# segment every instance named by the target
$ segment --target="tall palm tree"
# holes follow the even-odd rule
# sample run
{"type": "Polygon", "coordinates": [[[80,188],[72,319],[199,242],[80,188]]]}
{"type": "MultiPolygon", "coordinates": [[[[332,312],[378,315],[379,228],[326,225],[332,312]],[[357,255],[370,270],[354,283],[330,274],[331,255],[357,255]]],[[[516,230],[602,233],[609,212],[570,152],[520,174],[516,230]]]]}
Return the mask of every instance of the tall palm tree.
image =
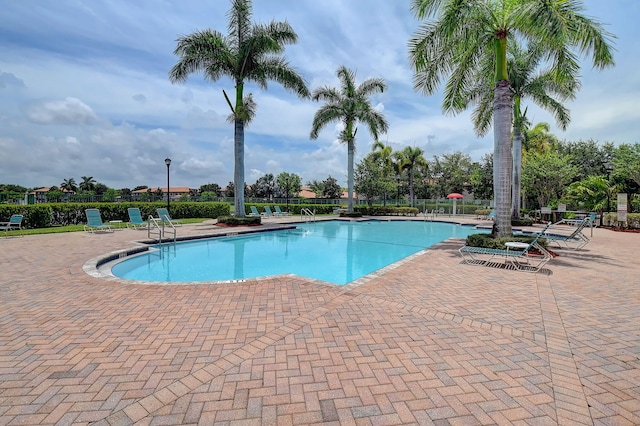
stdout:
{"type": "Polygon", "coordinates": [[[303,78],[293,69],[282,55],[285,46],[297,42],[297,35],[287,22],[271,22],[265,25],[251,23],[252,9],[252,0],[232,0],[232,5],[228,13],[228,37],[215,30],[208,29],[178,38],[174,54],[180,57],[178,62],[169,72],[170,82],[185,82],[191,73],[202,72],[207,80],[214,82],[225,76],[229,77],[235,85],[235,103],[231,102],[223,90],[225,98],[231,110],[230,120],[234,122],[234,160],[235,216],[245,217],[244,200],[244,129],[254,115],[255,107],[251,94],[244,96],[244,87],[246,82],[255,82],[261,89],[266,89],[269,79],[278,82],[286,89],[294,92],[301,97],[309,97],[309,91],[303,78]]]}
{"type": "Polygon", "coordinates": [[[424,150],[418,147],[407,146],[402,151],[402,158],[404,159],[401,163],[400,167],[408,172],[409,185],[410,205],[412,208],[414,205],[414,178],[415,170],[420,166],[427,166],[428,162],[424,157],[424,150]]]}
{"type": "Polygon", "coordinates": [[[60,184],[60,188],[69,192],[76,192],[78,188],[74,178],[70,178],[68,179],[64,179],[62,183],[60,184]]]}
{"type": "Polygon", "coordinates": [[[91,191],[95,188],[96,180],[91,176],[81,176],[82,181],[79,185],[79,189],[82,191],[91,191]]]}
{"type": "MultiPolygon", "coordinates": [[[[565,131],[570,121],[569,111],[561,102],[574,99],[580,85],[576,68],[570,66],[566,69],[550,68],[541,68],[547,54],[539,44],[531,43],[526,47],[518,41],[507,46],[507,64],[509,71],[510,88],[513,101],[513,146],[512,155],[513,159],[512,178],[512,218],[520,218],[521,171],[522,165],[522,139],[529,125],[526,115],[527,109],[522,107],[522,101],[526,98],[530,99],[539,106],[553,114],[559,127],[565,131]]],[[[493,58],[486,57],[475,83],[463,96],[468,104],[476,104],[472,117],[475,130],[479,136],[484,136],[490,127],[493,114],[494,89],[493,74],[493,58]]],[[[570,65],[565,62],[560,65],[570,65]]]]}
{"type": "Polygon", "coordinates": [[[519,39],[542,46],[551,67],[559,70],[580,69],[576,53],[585,54],[590,52],[595,67],[602,68],[613,64],[612,48],[609,44],[610,36],[598,22],[581,14],[583,8],[581,0],[465,0],[413,0],[411,8],[418,19],[428,19],[418,30],[409,43],[410,57],[414,70],[414,87],[429,95],[435,92],[442,78],[448,77],[445,89],[443,104],[444,111],[456,113],[466,108],[464,91],[478,75],[485,58],[491,58],[494,69],[493,129],[494,133],[494,193],[496,208],[493,234],[499,238],[511,235],[511,180],[512,168],[511,145],[511,127],[514,114],[507,60],[507,45],[519,39]]]}
{"type": "Polygon", "coordinates": [[[369,78],[356,87],[355,80],[355,73],[342,65],[336,72],[341,84],[340,90],[326,86],[315,89],[312,95],[314,101],[326,101],[315,113],[310,134],[311,139],[317,139],[320,130],[330,123],[337,122],[342,122],[344,127],[339,136],[340,141],[347,144],[348,160],[348,211],[353,212],[354,165],[356,126],[357,122],[363,123],[367,126],[372,137],[377,141],[379,133],[386,133],[388,125],[384,116],[372,106],[368,97],[376,93],[382,93],[386,88],[386,84],[382,78],[369,78]]]}

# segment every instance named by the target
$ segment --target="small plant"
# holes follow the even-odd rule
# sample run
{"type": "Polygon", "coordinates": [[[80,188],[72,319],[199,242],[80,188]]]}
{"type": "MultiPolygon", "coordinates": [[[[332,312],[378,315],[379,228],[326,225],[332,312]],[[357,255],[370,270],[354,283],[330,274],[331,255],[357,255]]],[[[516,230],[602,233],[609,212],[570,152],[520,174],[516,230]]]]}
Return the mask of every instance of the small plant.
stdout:
{"type": "MultiPolygon", "coordinates": [[[[505,242],[519,242],[530,243],[537,237],[532,235],[517,235],[509,237],[499,238],[493,238],[491,234],[472,234],[467,237],[466,242],[466,246],[496,249],[506,249],[505,242]]],[[[537,243],[546,248],[547,246],[547,241],[543,238],[539,238],[537,243]]]]}

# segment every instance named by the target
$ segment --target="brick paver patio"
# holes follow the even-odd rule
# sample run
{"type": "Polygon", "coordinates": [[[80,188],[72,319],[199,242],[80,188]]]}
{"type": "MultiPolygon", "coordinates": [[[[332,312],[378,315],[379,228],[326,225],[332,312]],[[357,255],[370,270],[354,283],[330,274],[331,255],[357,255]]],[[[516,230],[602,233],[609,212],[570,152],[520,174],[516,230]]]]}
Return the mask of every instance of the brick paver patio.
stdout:
{"type": "MultiPolygon", "coordinates": [[[[90,424],[103,425],[319,424],[372,425],[419,424],[464,425],[503,424],[542,425],[640,425],[640,235],[595,229],[592,241],[583,251],[556,250],[560,255],[547,264],[545,273],[534,274],[462,264],[458,252],[461,240],[450,240],[356,285],[338,287],[288,275],[230,284],[174,285],[138,285],[91,276],[82,269],[89,260],[132,245],[146,236],[145,231],[122,230],[109,234],[68,233],[0,239],[0,425],[90,424]]],[[[178,229],[179,236],[211,233],[217,227],[188,225],[178,229]]]]}

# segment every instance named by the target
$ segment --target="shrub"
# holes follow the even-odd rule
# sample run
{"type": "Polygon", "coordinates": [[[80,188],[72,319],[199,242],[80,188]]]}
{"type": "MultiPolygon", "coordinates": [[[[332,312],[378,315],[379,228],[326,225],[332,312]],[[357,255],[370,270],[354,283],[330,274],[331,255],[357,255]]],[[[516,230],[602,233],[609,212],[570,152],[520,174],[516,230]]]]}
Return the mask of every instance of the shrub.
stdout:
{"type": "Polygon", "coordinates": [[[257,216],[238,217],[234,216],[224,216],[218,218],[217,222],[220,224],[224,224],[236,226],[249,225],[261,225],[261,217],[257,216]]]}
{"type": "Polygon", "coordinates": [[[356,211],[352,212],[340,212],[340,217],[361,217],[364,215],[359,211],[356,211]]]}
{"type": "Polygon", "coordinates": [[[365,205],[354,206],[354,211],[358,211],[363,215],[379,216],[388,215],[393,215],[414,216],[418,214],[419,210],[414,207],[381,206],[377,205],[371,206],[365,205]]]}
{"type": "MultiPolygon", "coordinates": [[[[509,237],[497,238],[493,238],[491,234],[472,234],[467,237],[466,242],[467,246],[497,249],[506,249],[505,242],[519,242],[530,243],[537,237],[532,235],[516,235],[509,237]]],[[[543,238],[539,238],[537,243],[546,248],[547,246],[547,241],[543,238]]]]}

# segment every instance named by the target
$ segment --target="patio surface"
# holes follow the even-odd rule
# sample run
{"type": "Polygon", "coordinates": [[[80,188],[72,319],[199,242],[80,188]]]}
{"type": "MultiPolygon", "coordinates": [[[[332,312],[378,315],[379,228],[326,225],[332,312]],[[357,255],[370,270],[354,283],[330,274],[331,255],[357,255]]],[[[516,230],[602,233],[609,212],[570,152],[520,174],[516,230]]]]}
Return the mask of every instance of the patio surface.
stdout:
{"type": "MultiPolygon", "coordinates": [[[[123,230],[108,234],[69,233],[0,239],[0,425],[91,424],[101,425],[278,424],[392,425],[399,424],[477,425],[492,424],[551,425],[640,425],[640,235],[594,228],[592,241],[582,251],[554,250],[561,255],[548,262],[545,273],[534,274],[462,264],[458,250],[463,240],[448,240],[357,285],[339,287],[289,275],[218,285],[140,285],[94,277],[82,270],[87,261],[110,252],[130,247],[147,236],[145,231],[123,230]]],[[[229,232],[229,228],[187,224],[178,229],[178,236],[229,232]]],[[[473,217],[456,221],[476,222],[473,217]]]]}

